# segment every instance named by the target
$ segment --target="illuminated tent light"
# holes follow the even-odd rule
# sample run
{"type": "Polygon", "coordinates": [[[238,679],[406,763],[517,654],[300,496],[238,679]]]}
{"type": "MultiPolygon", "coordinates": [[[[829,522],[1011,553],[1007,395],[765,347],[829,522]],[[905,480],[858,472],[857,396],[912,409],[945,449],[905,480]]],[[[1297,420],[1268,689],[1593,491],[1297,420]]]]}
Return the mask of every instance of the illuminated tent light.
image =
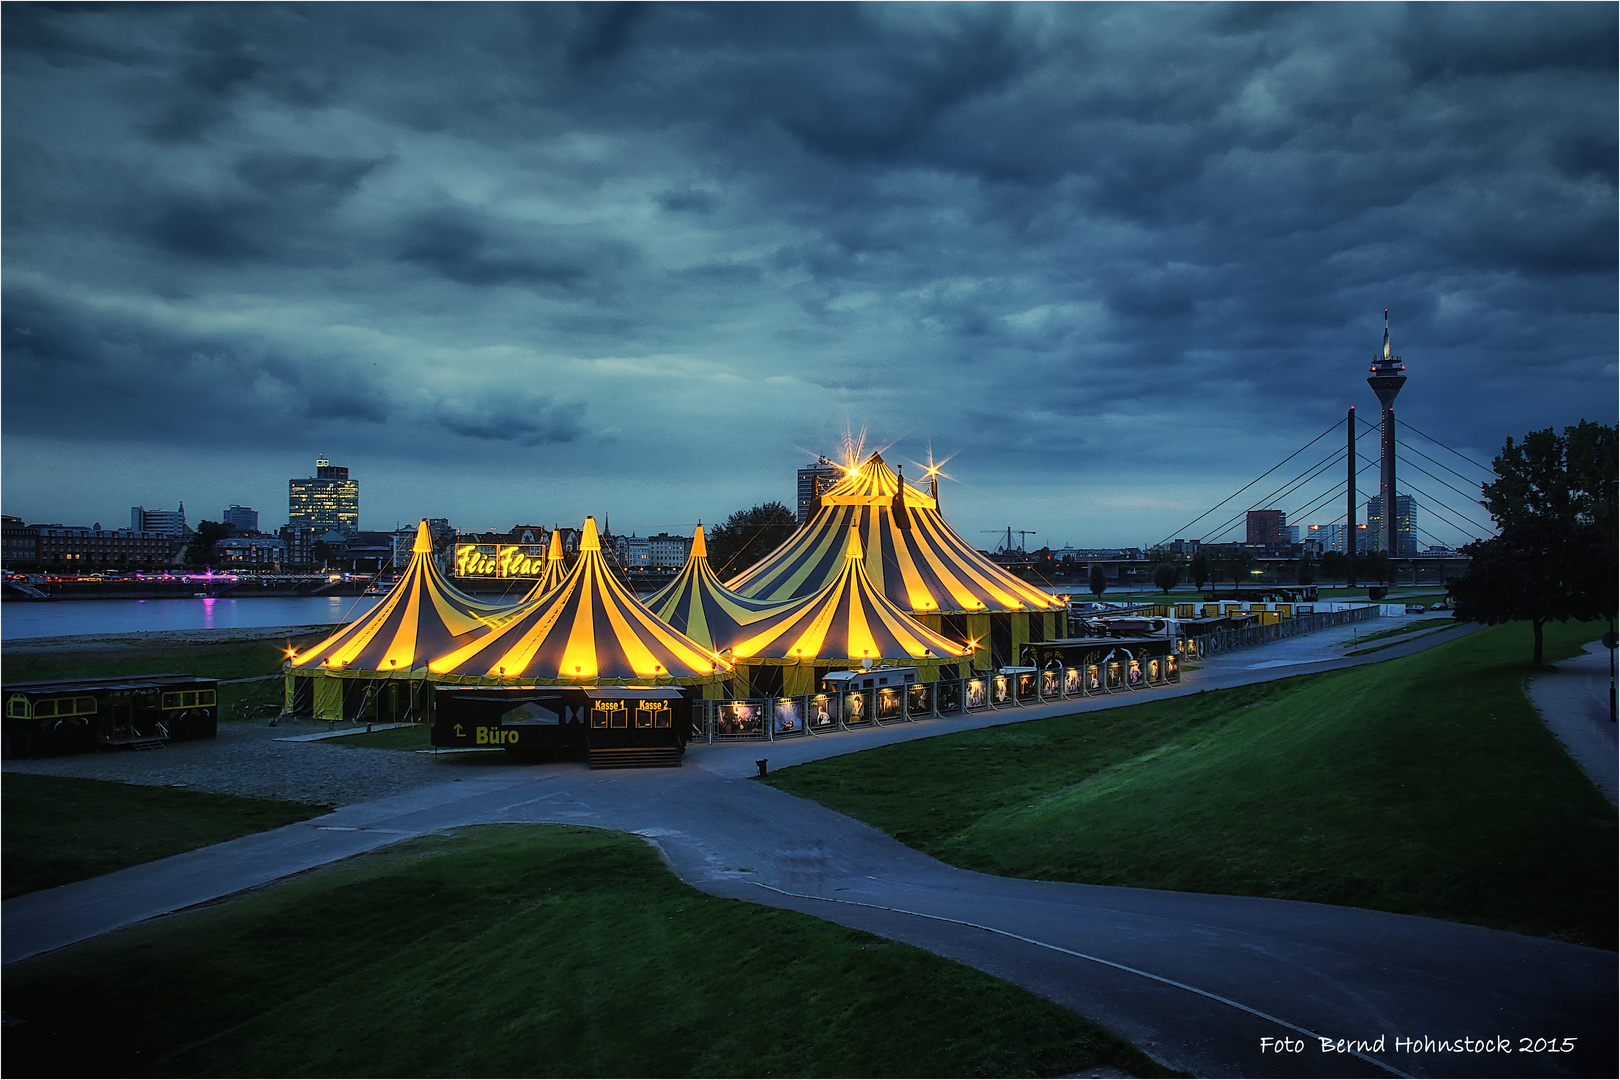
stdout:
{"type": "Polygon", "coordinates": [[[605,683],[633,683],[651,678],[689,684],[705,682],[712,676],[711,650],[664,623],[615,578],[604,559],[595,519],[587,516],[581,534],[579,558],[560,584],[481,635],[434,659],[428,667],[438,675],[475,678],[491,676],[502,668],[512,677],[540,683],[599,681],[605,683]]]}
{"type": "Polygon", "coordinates": [[[921,624],[877,589],[868,576],[859,532],[851,528],[846,535],[840,574],[814,595],[788,605],[755,626],[753,636],[735,646],[734,655],[756,662],[798,662],[808,658],[835,663],[852,663],[867,659],[911,662],[929,657],[962,655],[963,645],[921,624]]]}
{"type": "Polygon", "coordinates": [[[868,541],[867,569],[874,585],[903,610],[935,615],[989,612],[1055,612],[1063,610],[1063,601],[1022,580],[982,555],[950,527],[939,511],[937,498],[905,484],[875,452],[859,468],[821,494],[819,509],[789,540],[759,563],[724,584],[734,594],[757,601],[776,602],[813,595],[842,573],[843,539],[853,527],[868,541]]]}
{"type": "Polygon", "coordinates": [[[448,582],[434,561],[431,535],[425,520],[419,523],[411,560],[399,581],[372,611],[311,648],[290,656],[287,667],[290,674],[313,674],[320,669],[394,674],[424,669],[431,658],[464,641],[488,631],[501,614],[514,609],[512,605],[484,601],[461,592],[448,582]]]}

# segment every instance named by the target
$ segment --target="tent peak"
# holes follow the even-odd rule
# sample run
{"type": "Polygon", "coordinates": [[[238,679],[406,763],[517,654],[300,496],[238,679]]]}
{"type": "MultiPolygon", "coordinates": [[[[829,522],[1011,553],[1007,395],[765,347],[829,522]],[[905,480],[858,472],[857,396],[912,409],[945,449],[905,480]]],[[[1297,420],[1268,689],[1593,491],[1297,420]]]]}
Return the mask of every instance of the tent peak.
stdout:
{"type": "Polygon", "coordinates": [[[432,553],[433,549],[432,537],[427,520],[423,518],[419,524],[413,546],[413,553],[420,554],[432,553]]]}
{"type": "Polygon", "coordinates": [[[579,545],[581,552],[600,551],[601,547],[598,531],[593,516],[586,516],[579,545]]]}
{"type": "Polygon", "coordinates": [[[707,558],[705,531],[700,522],[695,528],[689,557],[707,558]]]}

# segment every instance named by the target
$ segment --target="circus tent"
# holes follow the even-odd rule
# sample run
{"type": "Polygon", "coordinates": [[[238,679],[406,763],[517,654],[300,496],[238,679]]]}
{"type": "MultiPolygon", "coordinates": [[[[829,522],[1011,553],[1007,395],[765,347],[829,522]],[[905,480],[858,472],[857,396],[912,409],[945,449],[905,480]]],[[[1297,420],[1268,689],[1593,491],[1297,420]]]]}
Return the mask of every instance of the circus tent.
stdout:
{"type": "MultiPolygon", "coordinates": [[[[445,579],[434,558],[431,534],[425,520],[419,524],[410,563],[395,586],[373,610],[316,645],[287,657],[287,711],[299,712],[306,692],[315,717],[336,720],[357,711],[356,694],[378,694],[377,680],[421,680],[427,676],[427,662],[499,623],[502,615],[513,610],[512,604],[485,601],[459,591],[445,579]]],[[[406,697],[405,710],[409,709],[412,687],[388,687],[389,698],[406,697]]],[[[389,711],[401,711],[391,702],[389,711]]]]}
{"type": "Polygon", "coordinates": [[[708,561],[705,535],[701,524],[696,527],[688,559],[680,574],[668,585],[647,599],[646,606],[664,622],[715,651],[730,648],[771,613],[781,611],[793,601],[777,602],[753,600],[734,593],[721,583],[708,561]]]}
{"type": "Polygon", "coordinates": [[[937,680],[941,662],[953,662],[971,652],[971,647],[940,634],[910,616],[875,587],[868,574],[859,532],[852,527],[846,534],[842,566],[837,576],[818,592],[766,616],[730,649],[739,671],[770,667],[783,667],[782,686],[754,687],[754,692],[800,694],[814,691],[818,672],[839,668],[852,668],[887,661],[917,666],[921,681],[937,680]]]}
{"type": "Polygon", "coordinates": [[[533,586],[520,602],[525,604],[536,600],[561,584],[567,574],[562,542],[562,529],[553,527],[551,535],[545,567],[541,575],[533,586]]]}
{"type": "Polygon", "coordinates": [[[614,577],[603,556],[594,518],[586,517],[578,560],[560,585],[525,605],[514,615],[444,652],[427,665],[436,681],[529,682],[547,684],[624,685],[654,683],[715,686],[726,665],[708,648],[665,624],[614,577]]]}
{"type": "Polygon", "coordinates": [[[928,495],[910,486],[875,453],[816,499],[812,518],[772,554],[725,584],[734,593],[759,601],[779,601],[815,594],[841,573],[849,530],[855,529],[863,541],[865,570],[873,585],[893,603],[937,631],[981,643],[974,656],[975,667],[988,668],[994,662],[1013,663],[1026,642],[1062,636],[1066,606],[1062,600],[1016,577],[984,556],[950,527],[939,510],[937,493],[928,495]]]}

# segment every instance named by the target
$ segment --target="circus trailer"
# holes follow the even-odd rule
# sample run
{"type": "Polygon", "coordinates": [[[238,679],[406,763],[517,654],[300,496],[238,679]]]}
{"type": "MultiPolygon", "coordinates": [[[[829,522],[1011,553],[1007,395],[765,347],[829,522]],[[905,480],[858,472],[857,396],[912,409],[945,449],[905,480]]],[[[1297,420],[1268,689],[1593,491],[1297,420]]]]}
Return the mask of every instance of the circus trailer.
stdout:
{"type": "Polygon", "coordinates": [[[33,758],[120,748],[145,749],[169,743],[217,736],[217,681],[181,673],[94,680],[63,680],[5,685],[4,758],[33,758]]]}
{"type": "Polygon", "coordinates": [[[694,702],[701,696],[698,690],[675,687],[577,687],[550,685],[478,686],[437,685],[434,689],[434,717],[429,739],[440,749],[504,749],[512,755],[534,760],[585,759],[592,768],[679,766],[692,725],[694,702]]]}

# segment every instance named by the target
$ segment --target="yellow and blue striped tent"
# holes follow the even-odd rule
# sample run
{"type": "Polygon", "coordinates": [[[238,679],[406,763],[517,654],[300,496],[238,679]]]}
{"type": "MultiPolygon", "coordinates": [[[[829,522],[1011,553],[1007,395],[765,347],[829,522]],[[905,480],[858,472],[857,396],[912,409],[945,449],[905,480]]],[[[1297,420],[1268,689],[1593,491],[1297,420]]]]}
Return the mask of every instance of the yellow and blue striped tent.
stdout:
{"type": "Polygon", "coordinates": [[[603,556],[594,518],[587,517],[582,531],[579,559],[562,583],[495,626],[430,661],[429,670],[440,682],[461,679],[495,683],[517,681],[547,684],[614,685],[660,683],[687,685],[715,684],[726,666],[714,652],[662,622],[613,576],[603,556]]]}
{"type": "MultiPolygon", "coordinates": [[[[299,696],[295,678],[312,678],[313,714],[321,719],[341,719],[344,712],[342,679],[421,679],[427,676],[427,662],[495,625],[515,605],[481,600],[460,591],[447,581],[434,559],[431,535],[426,520],[419,523],[411,560],[400,580],[374,609],[311,648],[289,654],[287,662],[287,709],[292,712],[299,696]]],[[[349,683],[351,698],[361,685],[349,683]]],[[[355,711],[353,700],[346,711],[355,711]]]]}
{"type": "Polygon", "coordinates": [[[551,532],[546,564],[541,576],[520,602],[525,604],[536,600],[561,584],[567,575],[561,530],[555,527],[551,532]]]}
{"type": "Polygon", "coordinates": [[[854,528],[863,540],[865,569],[873,585],[893,603],[936,630],[979,642],[973,665],[988,669],[994,660],[1015,662],[1024,643],[1062,635],[1067,607],[1061,599],[1019,578],[986,557],[952,529],[939,510],[937,494],[926,494],[908,485],[876,453],[819,496],[812,517],[778,549],[725,584],[733,592],[758,601],[777,601],[814,594],[841,573],[847,535],[854,528]]]}
{"type": "Polygon", "coordinates": [[[938,679],[940,663],[954,663],[972,653],[972,646],[948,638],[911,617],[875,587],[867,573],[860,533],[852,527],[846,534],[842,567],[838,575],[818,592],[769,615],[730,648],[739,671],[760,667],[784,667],[781,693],[792,695],[814,692],[817,671],[888,661],[917,666],[922,682],[938,679]]]}
{"type": "Polygon", "coordinates": [[[743,637],[752,634],[751,628],[773,613],[781,611],[794,601],[770,602],[753,600],[734,593],[721,583],[708,561],[703,526],[697,525],[688,559],[678,577],[646,601],[647,607],[662,620],[693,639],[715,650],[728,649],[743,637]]]}

